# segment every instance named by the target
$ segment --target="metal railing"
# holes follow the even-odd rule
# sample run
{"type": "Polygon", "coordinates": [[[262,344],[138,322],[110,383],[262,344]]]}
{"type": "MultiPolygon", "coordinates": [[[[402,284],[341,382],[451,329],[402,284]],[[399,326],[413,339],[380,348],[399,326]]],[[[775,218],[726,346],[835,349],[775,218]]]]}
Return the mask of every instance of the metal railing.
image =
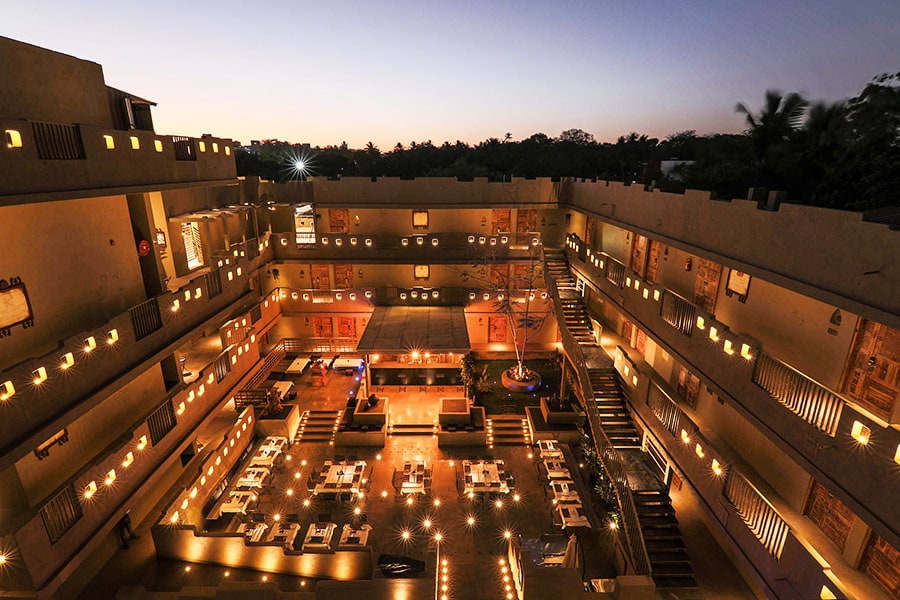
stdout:
{"type": "Polygon", "coordinates": [[[696,318],[696,308],[693,304],[670,291],[666,290],[663,296],[661,311],[661,318],[667,323],[682,333],[687,336],[691,336],[696,318]]]}
{"type": "Polygon", "coordinates": [[[80,130],[77,125],[39,122],[32,122],[32,129],[35,140],[39,158],[46,160],[66,160],[85,159],[85,154],[80,130]]]}
{"type": "MultiPolygon", "coordinates": [[[[628,484],[625,464],[602,428],[599,411],[595,403],[586,400],[584,404],[598,456],[610,478],[615,484],[616,499],[621,519],[621,528],[625,535],[627,555],[635,575],[650,575],[651,569],[638,518],[636,507],[628,484]]],[[[582,348],[565,326],[564,319],[558,318],[564,351],[574,366],[579,386],[587,400],[594,397],[589,374],[585,365],[585,358],[582,348]]],[[[548,292],[553,301],[556,313],[560,318],[564,314],[555,282],[545,267],[545,279],[548,292]]]]}
{"type": "Polygon", "coordinates": [[[836,432],[842,410],[845,403],[843,398],[785,363],[763,352],[755,364],[752,381],[766,391],[773,398],[807,422],[826,434],[834,436],[836,432]]]}
{"type": "Polygon", "coordinates": [[[647,405],[660,422],[673,436],[678,437],[681,424],[682,411],[669,396],[668,394],[653,382],[650,387],[647,401],[647,405]]]}
{"type": "Polygon", "coordinates": [[[790,528],[777,512],[753,486],[742,475],[732,468],[728,475],[724,492],[725,496],[734,507],[749,528],[773,557],[779,560],[790,528]]]}

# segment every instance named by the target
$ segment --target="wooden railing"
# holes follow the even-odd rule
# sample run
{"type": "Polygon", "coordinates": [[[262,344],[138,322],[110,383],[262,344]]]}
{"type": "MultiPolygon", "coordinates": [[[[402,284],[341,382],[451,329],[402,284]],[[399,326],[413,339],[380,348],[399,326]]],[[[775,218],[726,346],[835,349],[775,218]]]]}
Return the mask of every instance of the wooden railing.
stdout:
{"type": "Polygon", "coordinates": [[[606,270],[606,278],[612,283],[620,288],[623,286],[625,278],[625,266],[610,257],[606,257],[606,261],[607,265],[606,270]]]}
{"type": "MultiPolygon", "coordinates": [[[[621,519],[620,527],[626,538],[625,548],[628,560],[635,575],[650,575],[651,569],[639,522],[636,508],[627,479],[626,468],[624,462],[602,429],[600,415],[596,403],[587,401],[584,404],[598,456],[610,478],[615,484],[616,499],[621,519]]],[[[594,394],[590,382],[590,377],[585,364],[585,358],[582,348],[565,326],[563,309],[555,282],[545,265],[544,271],[547,290],[553,301],[558,319],[564,350],[575,370],[578,383],[585,398],[593,398],[594,394]]]]}
{"type": "Polygon", "coordinates": [[[768,392],[773,398],[807,422],[828,435],[835,435],[845,400],[840,396],[779,360],[763,352],[757,360],[753,374],[753,382],[768,392]]]}
{"type": "Polygon", "coordinates": [[[749,528],[773,557],[779,560],[790,528],[777,512],[753,486],[742,475],[732,468],[728,473],[724,494],[749,528]]]}

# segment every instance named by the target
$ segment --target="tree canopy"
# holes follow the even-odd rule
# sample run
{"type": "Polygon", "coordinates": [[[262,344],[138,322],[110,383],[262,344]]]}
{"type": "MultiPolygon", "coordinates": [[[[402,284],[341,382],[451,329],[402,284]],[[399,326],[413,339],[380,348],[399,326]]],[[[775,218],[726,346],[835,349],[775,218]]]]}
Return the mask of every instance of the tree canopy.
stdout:
{"type": "MultiPolygon", "coordinates": [[[[370,141],[363,149],[350,149],[346,143],[307,150],[304,157],[312,176],[380,176],[405,177],[454,176],[465,180],[483,176],[500,182],[515,177],[571,177],[636,182],[674,192],[689,188],[711,190],[721,197],[746,197],[748,187],[761,187],[788,191],[787,201],[850,210],[863,210],[896,204],[900,182],[900,73],[876,76],[857,96],[841,103],[810,102],[800,94],[768,90],[758,111],[741,102],[735,109],[746,117],[747,129],[741,134],[697,135],[695,131],[676,132],[661,140],[634,131],[619,137],[615,143],[598,142],[592,134],[578,128],[567,129],[554,138],[540,131],[516,142],[508,132],[473,145],[457,140],[436,145],[430,140],[396,144],[390,151],[382,151],[370,141]],[[669,160],[681,161],[675,169],[663,171],[659,166],[669,160]]],[[[258,146],[237,149],[235,156],[239,175],[254,175],[283,182],[298,177],[293,167],[301,146],[269,139],[258,146]]]]}

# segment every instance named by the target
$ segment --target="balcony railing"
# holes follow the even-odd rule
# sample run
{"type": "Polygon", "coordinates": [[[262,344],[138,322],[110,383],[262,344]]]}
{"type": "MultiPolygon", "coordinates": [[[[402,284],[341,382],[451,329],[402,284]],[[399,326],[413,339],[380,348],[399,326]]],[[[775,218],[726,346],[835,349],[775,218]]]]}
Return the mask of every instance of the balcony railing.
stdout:
{"type": "Polygon", "coordinates": [[[681,427],[683,413],[665,391],[654,384],[650,386],[647,401],[647,405],[663,426],[674,436],[678,437],[681,427]]]}
{"type": "Polygon", "coordinates": [[[765,353],[761,353],[753,373],[753,382],[765,390],[775,399],[804,420],[823,432],[833,437],[836,433],[842,410],[845,402],[843,398],[781,361],[765,353]]]}
{"type": "Polygon", "coordinates": [[[733,468],[728,473],[724,494],[749,528],[773,557],[779,560],[790,528],[777,512],[753,486],[742,475],[733,468]]]}
{"type": "Polygon", "coordinates": [[[696,318],[696,308],[693,304],[670,291],[666,290],[663,296],[661,312],[661,316],[664,321],[682,333],[687,336],[691,336],[696,318]]]}
{"type": "MultiPolygon", "coordinates": [[[[626,540],[625,548],[634,574],[649,576],[651,569],[638,518],[636,507],[627,480],[626,465],[602,429],[599,411],[595,403],[585,402],[585,407],[598,455],[611,480],[615,482],[616,498],[621,518],[621,527],[624,532],[626,540]]],[[[593,394],[582,348],[565,326],[564,319],[559,318],[559,327],[565,352],[575,367],[578,383],[586,398],[592,398],[593,394]]],[[[547,289],[558,315],[563,315],[563,310],[556,285],[545,264],[544,272],[547,289]]]]}

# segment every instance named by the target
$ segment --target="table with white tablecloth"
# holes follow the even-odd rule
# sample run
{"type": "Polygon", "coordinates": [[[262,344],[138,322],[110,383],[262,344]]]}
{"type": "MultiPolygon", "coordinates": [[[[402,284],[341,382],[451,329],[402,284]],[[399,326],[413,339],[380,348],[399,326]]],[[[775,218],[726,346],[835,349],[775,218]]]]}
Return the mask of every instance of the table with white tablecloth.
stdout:
{"type": "Polygon", "coordinates": [[[490,492],[509,493],[509,488],[506,479],[504,461],[485,460],[477,461],[464,460],[463,465],[465,477],[464,493],[485,493],[490,492]]]}

